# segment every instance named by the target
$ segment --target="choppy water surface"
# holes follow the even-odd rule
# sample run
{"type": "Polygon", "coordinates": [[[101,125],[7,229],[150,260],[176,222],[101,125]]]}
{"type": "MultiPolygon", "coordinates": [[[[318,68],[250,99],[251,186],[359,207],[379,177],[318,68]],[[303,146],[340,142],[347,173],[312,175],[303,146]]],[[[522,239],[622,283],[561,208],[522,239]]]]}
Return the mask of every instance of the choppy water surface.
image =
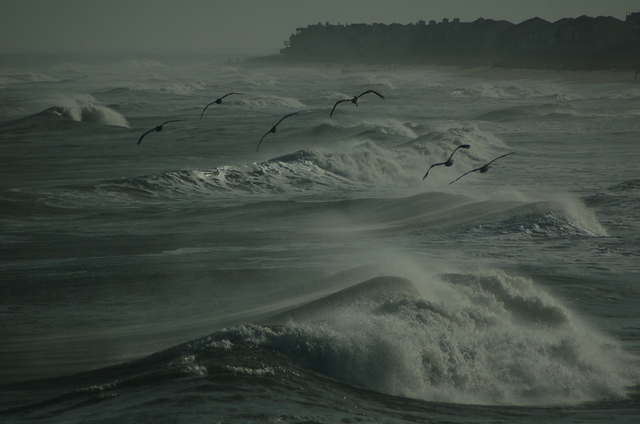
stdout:
{"type": "Polygon", "coordinates": [[[504,422],[577,422],[581,421],[634,422],[638,415],[640,266],[640,89],[631,84],[575,83],[559,80],[481,80],[426,69],[258,67],[224,63],[212,57],[78,58],[52,57],[5,61],[0,71],[0,221],[1,277],[0,292],[0,404],[3,423],[44,419],[48,422],[504,422]],[[334,103],[372,89],[386,96],[364,95],[357,106],[344,101],[329,118],[334,103]],[[510,151],[485,173],[473,172],[450,185],[453,180],[510,151]],[[436,166],[422,179],[430,164],[444,162],[461,143],[451,167],[436,166]],[[259,139],[284,116],[297,111],[266,136],[256,153],[259,139]],[[157,125],[175,118],[158,132],[139,137],[157,125]],[[229,92],[240,92],[206,108],[207,104],[229,92]]]}

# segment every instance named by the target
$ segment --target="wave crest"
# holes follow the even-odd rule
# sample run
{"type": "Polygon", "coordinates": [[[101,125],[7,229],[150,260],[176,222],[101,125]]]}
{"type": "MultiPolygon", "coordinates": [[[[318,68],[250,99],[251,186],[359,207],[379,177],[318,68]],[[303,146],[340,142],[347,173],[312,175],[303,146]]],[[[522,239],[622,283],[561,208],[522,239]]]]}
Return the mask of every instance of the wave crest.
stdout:
{"type": "Polygon", "coordinates": [[[62,95],[46,100],[49,104],[53,103],[55,106],[51,107],[45,111],[50,115],[56,115],[65,118],[71,119],[75,121],[84,122],[101,125],[109,125],[129,128],[129,124],[125,117],[111,108],[103,105],[91,95],[62,95]]]}
{"type": "Polygon", "coordinates": [[[453,97],[468,98],[488,98],[493,99],[516,98],[547,97],[564,100],[568,99],[567,94],[563,93],[560,86],[553,84],[536,84],[532,85],[512,83],[508,84],[500,84],[478,83],[468,87],[463,87],[452,90],[449,95],[453,97]]]}
{"type": "Polygon", "coordinates": [[[42,74],[28,72],[24,73],[8,73],[0,74],[0,84],[13,84],[41,82],[54,82],[59,81],[58,79],[42,74]]]}
{"type": "Polygon", "coordinates": [[[214,333],[201,348],[212,343],[230,342],[234,346],[252,344],[273,349],[286,355],[302,365],[348,383],[389,394],[435,401],[482,404],[550,405],[622,397],[637,373],[628,374],[629,359],[615,342],[589,328],[554,298],[539,289],[528,279],[510,276],[500,271],[482,273],[445,275],[431,283],[444,285],[449,294],[446,298],[424,299],[407,289],[408,280],[391,277],[378,278],[375,285],[371,280],[300,308],[312,312],[298,316],[294,313],[284,325],[277,327],[242,326],[214,333]],[[379,286],[389,284],[388,292],[382,293],[379,286]]]}

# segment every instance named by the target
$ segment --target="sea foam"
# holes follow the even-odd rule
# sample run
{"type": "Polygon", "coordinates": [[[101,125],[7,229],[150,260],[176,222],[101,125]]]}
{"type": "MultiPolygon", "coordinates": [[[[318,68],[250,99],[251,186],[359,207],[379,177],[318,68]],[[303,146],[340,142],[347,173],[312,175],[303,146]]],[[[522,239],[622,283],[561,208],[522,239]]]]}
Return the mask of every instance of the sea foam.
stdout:
{"type": "Polygon", "coordinates": [[[103,105],[91,95],[81,94],[61,94],[42,101],[55,109],[61,111],[60,115],[76,121],[88,122],[93,124],[117,126],[129,128],[129,124],[126,118],[116,111],[108,107],[103,105]]]}
{"type": "Polygon", "coordinates": [[[556,299],[540,289],[530,280],[495,271],[443,275],[425,283],[442,287],[428,291],[447,295],[422,298],[414,293],[410,281],[393,277],[381,277],[304,306],[286,316],[289,321],[277,329],[247,325],[213,334],[212,340],[255,344],[281,352],[303,365],[348,383],[389,394],[434,401],[480,404],[554,405],[624,397],[626,388],[638,377],[628,358],[615,341],[591,328],[556,299]]]}

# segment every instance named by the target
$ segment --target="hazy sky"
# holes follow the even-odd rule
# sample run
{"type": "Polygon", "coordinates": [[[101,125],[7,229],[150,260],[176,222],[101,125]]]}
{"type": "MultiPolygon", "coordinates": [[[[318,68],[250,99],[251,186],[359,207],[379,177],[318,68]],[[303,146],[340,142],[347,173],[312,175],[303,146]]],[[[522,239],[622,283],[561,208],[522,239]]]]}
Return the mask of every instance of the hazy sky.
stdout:
{"type": "Polygon", "coordinates": [[[567,17],[611,15],[624,21],[627,12],[640,12],[640,0],[356,0],[13,0],[0,0],[0,52],[33,51],[112,51],[116,52],[171,51],[218,51],[222,49],[234,49],[254,52],[277,53],[296,28],[320,22],[341,23],[408,23],[432,19],[459,18],[463,21],[472,21],[480,17],[507,20],[516,24],[535,16],[551,21],[567,17]]]}

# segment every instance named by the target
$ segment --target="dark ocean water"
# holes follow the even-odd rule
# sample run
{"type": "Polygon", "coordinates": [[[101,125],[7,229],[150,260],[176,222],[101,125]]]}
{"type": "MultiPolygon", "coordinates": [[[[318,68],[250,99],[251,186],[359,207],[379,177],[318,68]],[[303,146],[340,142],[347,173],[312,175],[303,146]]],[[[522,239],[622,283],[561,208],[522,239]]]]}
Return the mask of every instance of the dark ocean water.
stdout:
{"type": "Polygon", "coordinates": [[[329,422],[636,422],[640,413],[640,88],[633,84],[573,83],[561,80],[486,80],[417,68],[357,69],[247,66],[213,57],[5,57],[0,68],[0,412],[1,422],[101,423],[122,422],[329,422]],[[372,89],[386,96],[364,95],[357,106],[344,101],[329,118],[334,103],[372,89]],[[486,173],[472,172],[450,185],[454,179],[509,152],[486,173]],[[444,162],[461,143],[451,167],[436,166],[422,179],[430,164],[444,162]],[[257,153],[258,140],[282,117],[295,112],[264,138],[257,153]],[[239,92],[205,109],[206,105],[228,92],[239,92]],[[140,136],[160,123],[174,119],[159,131],[140,136]]]}

